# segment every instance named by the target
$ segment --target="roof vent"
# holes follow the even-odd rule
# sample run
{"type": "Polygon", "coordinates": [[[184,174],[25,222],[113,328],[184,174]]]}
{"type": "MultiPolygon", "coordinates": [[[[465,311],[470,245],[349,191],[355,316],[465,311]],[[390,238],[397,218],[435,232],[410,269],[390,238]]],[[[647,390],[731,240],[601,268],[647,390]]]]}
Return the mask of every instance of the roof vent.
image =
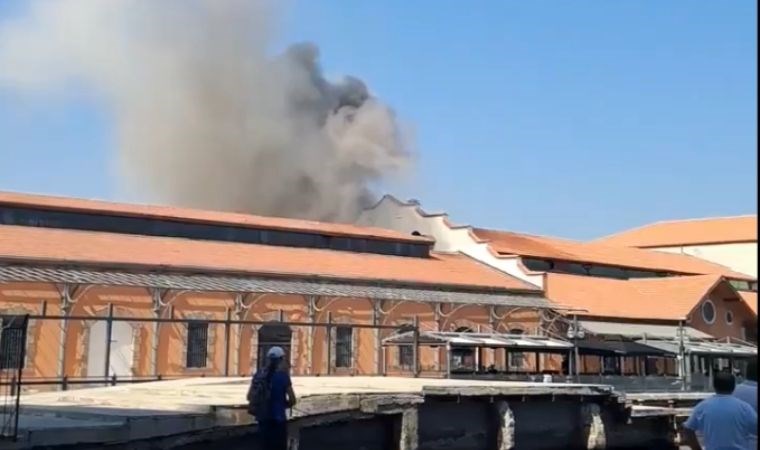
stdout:
{"type": "Polygon", "coordinates": [[[419,200],[415,199],[411,199],[407,200],[407,203],[411,205],[420,206],[420,204],[419,200]]]}
{"type": "Polygon", "coordinates": [[[412,236],[424,236],[418,231],[416,230],[411,233],[412,236]]]}

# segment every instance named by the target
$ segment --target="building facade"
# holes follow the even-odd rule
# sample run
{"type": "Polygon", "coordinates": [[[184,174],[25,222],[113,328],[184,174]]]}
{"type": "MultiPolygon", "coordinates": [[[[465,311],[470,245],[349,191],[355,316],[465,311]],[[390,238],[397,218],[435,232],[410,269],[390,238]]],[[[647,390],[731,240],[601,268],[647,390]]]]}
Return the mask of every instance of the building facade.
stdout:
{"type": "MultiPolygon", "coordinates": [[[[247,375],[254,371],[269,345],[282,345],[288,350],[294,375],[375,375],[401,373],[440,377],[447,362],[442,348],[385,347],[382,341],[406,324],[419,330],[541,333],[552,307],[539,288],[459,253],[434,251],[432,239],[376,228],[188,210],[0,193],[0,315],[4,323],[0,344],[0,370],[13,371],[21,367],[25,380],[127,379],[186,376],[247,375]],[[24,337],[14,327],[14,317],[32,316],[24,337]],[[9,348],[20,341],[26,350],[22,361],[10,355],[9,348]]],[[[506,364],[502,352],[487,351],[478,356],[481,365],[506,364]]]]}

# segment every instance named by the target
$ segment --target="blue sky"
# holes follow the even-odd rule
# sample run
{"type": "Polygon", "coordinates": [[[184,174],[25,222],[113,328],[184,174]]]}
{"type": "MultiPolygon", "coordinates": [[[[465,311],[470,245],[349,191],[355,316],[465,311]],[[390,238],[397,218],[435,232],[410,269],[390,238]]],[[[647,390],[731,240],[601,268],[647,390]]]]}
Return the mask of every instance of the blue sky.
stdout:
{"type": "MultiPolygon", "coordinates": [[[[281,42],[312,40],[322,48],[322,63],[328,74],[353,74],[362,78],[415,129],[417,164],[410,177],[389,190],[401,198],[418,198],[426,209],[449,212],[454,222],[575,238],[591,238],[657,220],[752,213],[757,212],[757,107],[756,4],[753,0],[687,1],[415,1],[388,0],[368,2],[294,0],[285,18],[281,42]]],[[[119,200],[110,158],[115,154],[112,123],[97,103],[86,99],[39,103],[0,89],[0,189],[91,197],[119,200]]],[[[0,20],[12,16],[20,0],[0,2],[0,20]]]]}

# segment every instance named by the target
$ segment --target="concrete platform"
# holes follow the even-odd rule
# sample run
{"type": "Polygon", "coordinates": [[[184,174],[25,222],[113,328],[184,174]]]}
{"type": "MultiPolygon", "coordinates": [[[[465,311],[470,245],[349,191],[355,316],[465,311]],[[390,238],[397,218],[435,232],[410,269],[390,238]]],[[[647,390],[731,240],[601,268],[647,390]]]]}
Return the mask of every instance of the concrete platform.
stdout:
{"type": "MultiPolygon", "coordinates": [[[[26,448],[91,443],[101,447],[107,444],[127,443],[171,437],[190,442],[193,436],[200,439],[216,439],[212,434],[224,429],[224,436],[231,435],[229,430],[249,430],[253,420],[246,412],[245,398],[249,382],[249,378],[196,378],[61,392],[36,393],[22,396],[19,441],[8,448],[26,448]]],[[[426,403],[425,417],[435,422],[440,410],[441,419],[462,413],[462,422],[468,419],[469,409],[481,414],[482,406],[496,401],[522,403],[535,401],[543,407],[524,413],[539,419],[552,414],[547,408],[573,408],[584,402],[590,402],[599,416],[599,405],[612,411],[604,417],[615,415],[625,408],[624,399],[607,386],[566,384],[378,377],[301,377],[292,379],[299,402],[292,411],[292,420],[302,428],[344,420],[358,420],[385,414],[402,415],[426,403]],[[442,402],[430,407],[428,399],[438,399],[442,402]],[[458,402],[470,402],[458,408],[458,402]]],[[[655,416],[655,409],[640,411],[644,415],[655,416]]],[[[526,437],[529,429],[525,424],[522,429],[526,437]]],[[[658,415],[669,414],[658,407],[658,415]]]]}

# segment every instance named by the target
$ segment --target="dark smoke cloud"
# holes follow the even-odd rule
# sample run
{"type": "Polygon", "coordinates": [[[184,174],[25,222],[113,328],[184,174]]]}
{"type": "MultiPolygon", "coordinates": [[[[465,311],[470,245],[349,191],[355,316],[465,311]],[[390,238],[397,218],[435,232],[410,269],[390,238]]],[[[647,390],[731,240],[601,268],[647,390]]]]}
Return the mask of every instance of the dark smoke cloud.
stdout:
{"type": "Polygon", "coordinates": [[[82,82],[110,105],[117,121],[119,151],[117,159],[122,185],[131,192],[161,202],[185,206],[249,212],[259,214],[341,221],[353,219],[359,209],[373,198],[371,187],[408,167],[410,159],[407,143],[391,110],[371,94],[364,82],[351,76],[334,83],[325,78],[319,64],[319,49],[312,43],[297,44],[278,55],[269,55],[274,17],[271,2],[245,0],[54,0],[30,2],[28,11],[14,21],[0,24],[0,83],[13,88],[49,91],[82,82]]]}

